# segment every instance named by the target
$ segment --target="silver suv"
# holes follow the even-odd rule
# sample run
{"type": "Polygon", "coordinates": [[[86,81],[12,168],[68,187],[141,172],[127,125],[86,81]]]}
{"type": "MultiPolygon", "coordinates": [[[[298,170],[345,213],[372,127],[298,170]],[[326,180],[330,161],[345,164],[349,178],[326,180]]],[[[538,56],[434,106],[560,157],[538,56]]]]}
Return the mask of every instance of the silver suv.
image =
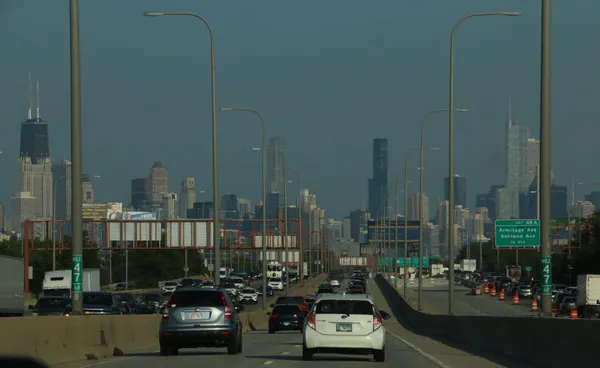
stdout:
{"type": "Polygon", "coordinates": [[[219,347],[226,347],[228,354],[233,355],[242,352],[242,324],[238,315],[243,309],[242,305],[236,307],[226,291],[222,289],[180,289],[173,293],[162,316],[159,332],[160,355],[177,355],[180,348],[219,347]]]}

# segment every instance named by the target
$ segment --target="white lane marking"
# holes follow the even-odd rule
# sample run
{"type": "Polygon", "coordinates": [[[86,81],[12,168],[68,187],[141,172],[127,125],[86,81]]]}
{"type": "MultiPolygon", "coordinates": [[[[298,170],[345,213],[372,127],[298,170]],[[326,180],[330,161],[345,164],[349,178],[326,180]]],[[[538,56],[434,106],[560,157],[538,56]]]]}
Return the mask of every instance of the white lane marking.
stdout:
{"type": "Polygon", "coordinates": [[[296,348],[300,348],[303,346],[301,345],[295,345],[296,348]]]}
{"type": "Polygon", "coordinates": [[[264,362],[264,365],[269,365],[273,363],[273,361],[268,361],[264,362]]]}
{"type": "Polygon", "coordinates": [[[285,352],[281,353],[281,355],[287,355],[291,353],[288,352],[285,352]]]}
{"type": "Polygon", "coordinates": [[[438,359],[427,353],[413,344],[409,342],[405,339],[389,331],[385,331],[389,334],[399,340],[417,353],[424,357],[436,365],[440,368],[451,368],[451,367],[445,364],[438,359]]]}

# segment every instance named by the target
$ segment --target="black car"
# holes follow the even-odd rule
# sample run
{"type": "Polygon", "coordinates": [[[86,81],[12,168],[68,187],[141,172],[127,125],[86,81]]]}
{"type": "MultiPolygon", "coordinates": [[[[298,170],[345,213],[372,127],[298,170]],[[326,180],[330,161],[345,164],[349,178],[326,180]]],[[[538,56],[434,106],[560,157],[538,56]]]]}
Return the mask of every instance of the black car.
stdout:
{"type": "Polygon", "coordinates": [[[30,306],[29,309],[31,308],[32,316],[59,316],[70,315],[72,308],[72,302],[70,297],[60,296],[46,296],[39,299],[38,300],[35,306],[30,306]]]}
{"type": "Polygon", "coordinates": [[[114,294],[107,292],[84,292],[82,300],[84,314],[89,315],[115,315],[126,314],[125,308],[121,305],[120,299],[116,296],[119,294],[114,294]]]}
{"type": "Polygon", "coordinates": [[[160,293],[146,293],[144,294],[138,294],[136,299],[137,301],[137,314],[156,314],[160,306],[162,297],[160,293]]]}
{"type": "Polygon", "coordinates": [[[347,290],[347,293],[350,294],[366,294],[366,290],[363,286],[359,285],[350,285],[347,290]]]}
{"type": "Polygon", "coordinates": [[[182,279],[179,285],[179,288],[183,288],[196,286],[195,285],[194,279],[189,278],[186,278],[182,279]]]}
{"type": "Polygon", "coordinates": [[[320,287],[317,291],[317,295],[320,294],[335,294],[333,287],[329,286],[331,287],[320,287]]]}
{"type": "Polygon", "coordinates": [[[306,313],[301,310],[299,305],[289,304],[284,305],[275,305],[272,311],[266,313],[269,317],[269,333],[272,334],[277,331],[290,330],[299,330],[301,333],[303,328],[303,323],[306,313]]]}

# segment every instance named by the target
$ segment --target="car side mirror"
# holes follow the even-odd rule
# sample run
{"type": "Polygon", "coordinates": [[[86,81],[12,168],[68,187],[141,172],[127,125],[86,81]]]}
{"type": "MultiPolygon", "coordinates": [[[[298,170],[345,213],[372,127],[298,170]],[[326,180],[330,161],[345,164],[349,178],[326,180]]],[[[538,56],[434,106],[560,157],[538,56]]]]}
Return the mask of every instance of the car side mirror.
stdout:
{"type": "Polygon", "coordinates": [[[29,310],[33,310],[34,308],[34,306],[33,305],[29,305],[28,308],[29,310]]]}
{"type": "Polygon", "coordinates": [[[384,311],[380,311],[380,314],[383,319],[386,320],[391,318],[391,315],[388,313],[384,311]]]}
{"type": "Polygon", "coordinates": [[[265,314],[268,316],[272,315],[271,314],[271,312],[266,312],[265,314]]]}

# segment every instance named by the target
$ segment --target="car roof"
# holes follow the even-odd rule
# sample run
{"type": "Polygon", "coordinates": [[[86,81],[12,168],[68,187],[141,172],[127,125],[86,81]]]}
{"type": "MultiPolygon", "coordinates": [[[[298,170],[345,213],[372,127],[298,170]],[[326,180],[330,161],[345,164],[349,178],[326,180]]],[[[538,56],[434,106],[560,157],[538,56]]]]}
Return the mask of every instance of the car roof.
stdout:
{"type": "Polygon", "coordinates": [[[373,299],[372,301],[371,297],[366,294],[351,294],[344,293],[340,294],[320,294],[318,298],[320,300],[318,301],[327,300],[355,300],[359,301],[361,300],[368,301],[374,304],[373,299]]]}

